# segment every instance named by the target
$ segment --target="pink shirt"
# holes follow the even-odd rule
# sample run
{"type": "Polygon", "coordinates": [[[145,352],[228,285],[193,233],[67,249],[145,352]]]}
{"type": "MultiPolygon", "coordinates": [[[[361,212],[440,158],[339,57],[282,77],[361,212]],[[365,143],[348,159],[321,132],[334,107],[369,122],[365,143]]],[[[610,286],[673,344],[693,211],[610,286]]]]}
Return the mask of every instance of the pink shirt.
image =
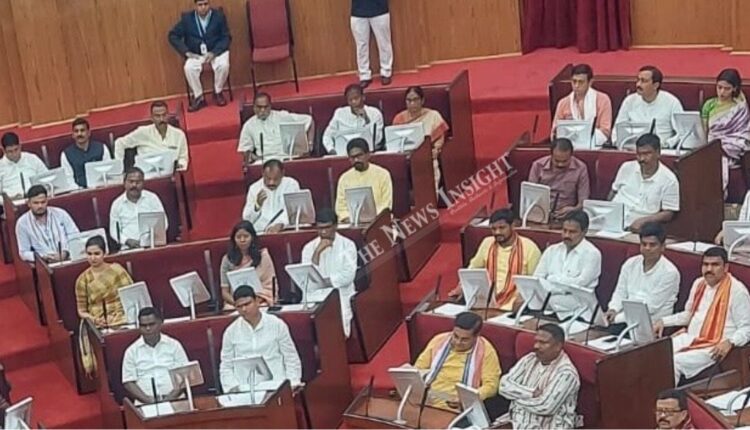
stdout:
{"type": "Polygon", "coordinates": [[[590,194],[590,187],[587,167],[585,163],[573,156],[567,169],[561,170],[553,167],[550,154],[534,161],[531,167],[528,180],[531,182],[546,185],[551,188],[551,193],[552,203],[558,194],[555,210],[571,206],[575,206],[589,198],[590,194]]]}

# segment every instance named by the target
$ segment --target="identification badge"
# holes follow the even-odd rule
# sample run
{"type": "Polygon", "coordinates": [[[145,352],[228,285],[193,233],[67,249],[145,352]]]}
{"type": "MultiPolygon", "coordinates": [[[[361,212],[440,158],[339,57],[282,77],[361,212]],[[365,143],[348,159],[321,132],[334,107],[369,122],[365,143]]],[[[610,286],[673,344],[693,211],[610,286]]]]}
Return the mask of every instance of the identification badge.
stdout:
{"type": "Polygon", "coordinates": [[[201,43],[200,48],[201,55],[206,55],[208,51],[207,49],[207,45],[205,43],[201,43]]]}

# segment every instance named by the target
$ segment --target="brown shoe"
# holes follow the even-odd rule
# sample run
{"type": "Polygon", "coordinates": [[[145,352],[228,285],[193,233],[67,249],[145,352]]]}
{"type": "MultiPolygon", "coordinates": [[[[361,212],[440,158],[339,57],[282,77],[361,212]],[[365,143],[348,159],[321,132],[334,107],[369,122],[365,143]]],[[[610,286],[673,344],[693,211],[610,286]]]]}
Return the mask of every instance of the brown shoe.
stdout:
{"type": "Polygon", "coordinates": [[[384,86],[390,85],[392,82],[392,78],[389,76],[385,76],[381,77],[381,84],[384,86]]]}
{"type": "Polygon", "coordinates": [[[207,106],[207,104],[204,97],[202,97],[202,96],[198,98],[193,100],[193,101],[188,108],[188,112],[195,112],[207,106]]]}
{"type": "Polygon", "coordinates": [[[218,106],[224,106],[228,103],[227,102],[222,93],[216,93],[214,96],[215,101],[218,106]]]}

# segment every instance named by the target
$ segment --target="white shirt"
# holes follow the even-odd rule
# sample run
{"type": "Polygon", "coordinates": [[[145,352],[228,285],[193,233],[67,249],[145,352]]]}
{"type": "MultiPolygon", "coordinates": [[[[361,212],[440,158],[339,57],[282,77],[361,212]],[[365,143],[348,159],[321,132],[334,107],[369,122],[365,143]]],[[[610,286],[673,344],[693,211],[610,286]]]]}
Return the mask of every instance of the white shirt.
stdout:
{"type": "MultiPolygon", "coordinates": [[[[656,264],[648,271],[644,273],[643,266],[644,259],[642,255],[637,255],[626,260],[621,269],[615,290],[607,308],[622,311],[622,300],[638,301],[646,304],[654,321],[662,318],[671,314],[679,292],[680,278],[680,272],[673,263],[662,255],[656,264]]],[[[624,313],[619,313],[614,322],[625,322],[624,313]]]]}
{"type": "MultiPolygon", "coordinates": [[[[358,256],[356,246],[352,240],[336,232],[332,245],[321,253],[317,268],[324,278],[329,278],[333,288],[339,289],[344,333],[347,338],[350,333],[350,323],[352,316],[350,300],[355,293],[354,281],[356,276],[358,256]]],[[[316,237],[303,247],[301,258],[301,263],[312,263],[312,257],[320,242],[320,237],[316,237]]]]}
{"type": "Polygon", "coordinates": [[[167,395],[174,389],[169,374],[170,370],[187,365],[189,361],[184,348],[179,341],[162,333],[159,342],[153,347],[149,346],[144,340],[142,336],[132,343],[125,351],[122,364],[122,383],[135,382],[146,395],[153,396],[152,377],[155,381],[157,395],[167,395]]]}
{"type": "Polygon", "coordinates": [[[159,197],[154,193],[144,189],[141,194],[141,196],[137,202],[131,202],[124,193],[117,197],[113,202],[110,211],[110,223],[109,228],[110,236],[116,241],[124,245],[127,240],[130,239],[145,243],[147,238],[141,238],[141,234],[138,222],[138,213],[161,212],[165,214],[165,229],[168,229],[168,218],[159,197]],[[118,222],[119,224],[119,237],[118,234],[118,222]]]}
{"type": "Polygon", "coordinates": [[[68,238],[72,235],[80,232],[72,218],[64,209],[48,206],[45,223],[41,224],[29,210],[19,218],[16,224],[16,233],[19,254],[24,261],[33,262],[35,252],[42,256],[58,253],[58,248],[63,251],[68,251],[68,238]]]}
{"type": "Polygon", "coordinates": [[[750,221],[750,191],[748,191],[745,196],[741,208],[738,219],[738,221],[750,221]]]}
{"type": "MultiPolygon", "coordinates": [[[[75,175],[72,166],[68,160],[64,150],[61,154],[61,166],[64,170],[66,174],[70,179],[71,183],[75,183],[75,175]]],[[[109,148],[106,144],[103,144],[103,148],[102,159],[99,161],[104,161],[111,160],[111,156],[109,148]]]]}
{"type": "Polygon", "coordinates": [[[0,192],[4,192],[11,197],[18,196],[24,196],[26,192],[31,186],[31,178],[39,174],[46,173],[48,169],[41,159],[35,154],[27,152],[22,152],[19,161],[14,163],[5,155],[0,161],[0,192]],[[20,177],[23,176],[23,181],[20,177]]]}
{"type": "MultiPolygon", "coordinates": [[[[742,346],[750,342],[750,296],[744,284],[732,276],[728,311],[724,331],[724,339],[728,339],[734,346],[742,346]]],[[[690,294],[683,311],[666,317],[662,319],[664,326],[687,326],[686,338],[680,343],[679,347],[689,345],[699,334],[716,293],[718,285],[712,287],[708,285],[692,319],[691,314],[697,288],[703,280],[702,276],[694,281],[690,294]]],[[[681,349],[676,346],[675,351],[681,349]]]]}
{"type": "MultiPolygon", "coordinates": [[[[334,136],[336,132],[351,129],[367,127],[371,130],[375,123],[375,137],[374,144],[376,147],[382,139],[383,135],[383,127],[384,123],[382,114],[377,108],[365,105],[364,110],[369,121],[365,121],[365,119],[352,113],[351,107],[347,106],[337,108],[323,135],[323,144],[327,152],[335,148],[334,136]]],[[[346,154],[336,154],[340,156],[346,154]]]]}
{"type": "Polygon", "coordinates": [[[565,284],[588,288],[592,291],[596,288],[601,271],[601,252],[590,242],[585,238],[574,248],[568,253],[566,245],[562,242],[551,245],[544,251],[534,272],[534,276],[565,284]]]}
{"type": "Polygon", "coordinates": [[[683,112],[683,107],[679,99],[667,91],[659,90],[655,99],[650,103],[645,102],[639,94],[633,93],[626,97],[622,103],[613,130],[613,140],[617,141],[615,132],[617,124],[624,122],[631,122],[650,123],[656,118],[655,130],[654,132],[659,136],[662,147],[671,147],[675,144],[676,136],[676,128],[674,124],[673,113],[678,113],[683,112]]]}
{"type": "Polygon", "coordinates": [[[279,224],[288,225],[290,222],[287,214],[283,196],[286,193],[296,192],[300,190],[299,184],[297,180],[293,178],[285,176],[281,180],[278,186],[275,190],[271,190],[265,186],[262,178],[251,184],[248,190],[245,204],[242,214],[242,218],[253,223],[256,231],[263,232],[269,225],[269,223],[278,212],[282,211],[281,215],[273,221],[273,224],[279,224]],[[266,195],[266,199],[263,203],[259,211],[256,211],[257,196],[261,191],[265,191],[266,195]]]}
{"type": "Polygon", "coordinates": [[[309,131],[313,121],[311,115],[291,113],[283,110],[272,110],[266,119],[262,120],[255,116],[248,119],[242,127],[237,150],[239,152],[254,151],[257,147],[259,150],[258,154],[260,157],[260,144],[262,135],[263,146],[262,151],[263,159],[279,158],[286,155],[280,133],[280,123],[301,122],[305,123],[305,130],[309,131]]]}
{"type": "Polygon", "coordinates": [[[125,150],[131,148],[136,148],[140,155],[156,153],[168,150],[174,150],[177,154],[177,162],[179,170],[187,170],[189,163],[189,155],[187,139],[184,131],[171,125],[167,125],[167,129],[165,137],[163,138],[154,124],[139,127],[131,133],[116,139],[114,143],[115,153],[115,159],[123,159],[125,150]]]}
{"type": "Polygon", "coordinates": [[[266,362],[272,374],[274,380],[283,380],[288,379],[292,385],[300,385],[302,370],[300,358],[286,323],[275,315],[263,313],[258,324],[255,328],[243,318],[239,317],[227,327],[223,335],[220,361],[220,379],[223,391],[227,392],[238,386],[250,384],[250,376],[240,368],[235,368],[232,360],[254,356],[262,356],[266,362]]]}
{"type": "Polygon", "coordinates": [[[612,201],[624,203],[625,209],[625,218],[626,226],[630,225],[638,218],[655,214],[663,210],[678,212],[680,208],[680,198],[679,181],[672,171],[660,162],[656,172],[651,177],[644,179],[639,165],[636,160],[632,160],[621,164],[611,189],[617,193],[612,201]]]}

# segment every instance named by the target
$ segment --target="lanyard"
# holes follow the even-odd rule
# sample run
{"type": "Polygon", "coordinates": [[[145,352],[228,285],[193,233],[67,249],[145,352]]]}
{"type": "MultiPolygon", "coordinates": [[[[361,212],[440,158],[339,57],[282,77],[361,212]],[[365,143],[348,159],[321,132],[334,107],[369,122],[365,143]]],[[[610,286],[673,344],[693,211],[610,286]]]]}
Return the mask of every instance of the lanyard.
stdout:
{"type": "MultiPolygon", "coordinates": [[[[205,41],[206,37],[206,28],[203,27],[201,20],[197,12],[194,12],[194,15],[196,23],[200,38],[204,41],[205,41]]],[[[207,27],[211,17],[212,11],[209,11],[207,15],[205,20],[206,22],[206,27],[207,27]]]]}

